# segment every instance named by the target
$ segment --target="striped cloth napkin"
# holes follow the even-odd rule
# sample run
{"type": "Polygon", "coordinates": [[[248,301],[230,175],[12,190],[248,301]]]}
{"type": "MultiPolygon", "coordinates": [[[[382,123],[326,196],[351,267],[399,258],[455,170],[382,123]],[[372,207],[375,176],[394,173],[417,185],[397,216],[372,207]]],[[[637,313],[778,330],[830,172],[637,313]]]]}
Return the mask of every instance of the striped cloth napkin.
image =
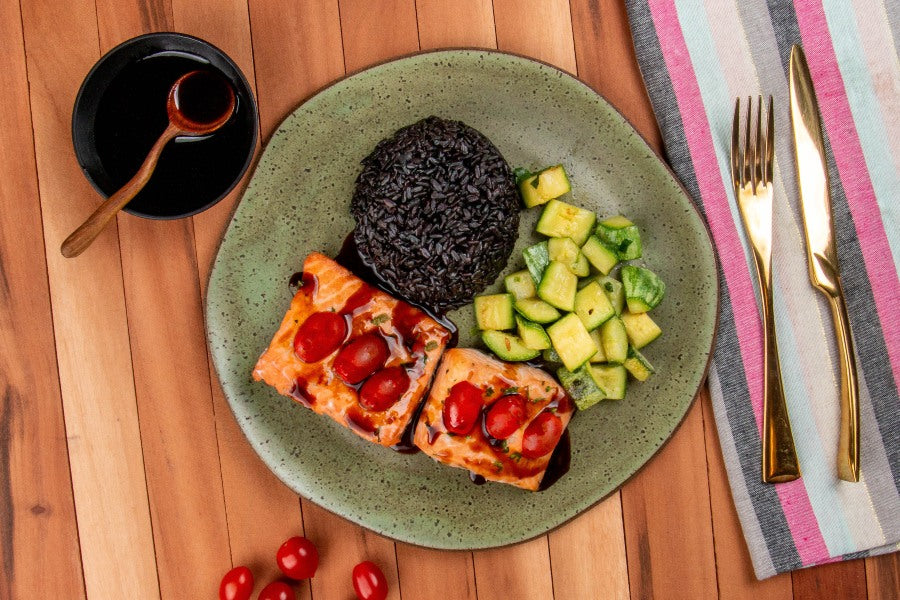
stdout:
{"type": "Polygon", "coordinates": [[[720,258],[721,313],[710,386],[719,436],[732,491],[758,579],[813,565],[900,550],[900,403],[897,384],[900,373],[900,286],[897,270],[900,247],[900,76],[897,47],[900,36],[900,4],[895,0],[626,0],[639,64],[663,135],[668,160],[706,217],[720,258]],[[761,484],[761,424],[763,385],[763,352],[755,275],[732,189],[728,164],[735,97],[774,95],[776,111],[776,151],[773,261],[775,313],[787,401],[803,477],[793,482],[774,485],[761,484]],[[788,69],[791,46],[798,42],[805,48],[825,128],[840,264],[858,358],[861,400],[861,482],[840,482],[835,471],[839,416],[837,347],[826,299],[809,284],[789,117],[788,69]]]}

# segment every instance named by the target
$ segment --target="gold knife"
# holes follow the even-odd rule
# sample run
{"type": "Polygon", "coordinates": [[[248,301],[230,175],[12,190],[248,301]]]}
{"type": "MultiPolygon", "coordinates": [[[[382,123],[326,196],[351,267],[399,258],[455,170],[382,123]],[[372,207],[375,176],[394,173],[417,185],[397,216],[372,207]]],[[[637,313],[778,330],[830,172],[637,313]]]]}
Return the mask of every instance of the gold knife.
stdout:
{"type": "Polygon", "coordinates": [[[836,333],[841,375],[840,393],[841,415],[837,469],[839,478],[846,481],[859,481],[859,417],[858,384],[854,355],[854,347],[840,278],[833,224],[828,173],[818,106],[806,59],[801,46],[793,45],[790,61],[790,111],[799,188],[805,232],[809,271],[811,283],[828,297],[836,333]]]}

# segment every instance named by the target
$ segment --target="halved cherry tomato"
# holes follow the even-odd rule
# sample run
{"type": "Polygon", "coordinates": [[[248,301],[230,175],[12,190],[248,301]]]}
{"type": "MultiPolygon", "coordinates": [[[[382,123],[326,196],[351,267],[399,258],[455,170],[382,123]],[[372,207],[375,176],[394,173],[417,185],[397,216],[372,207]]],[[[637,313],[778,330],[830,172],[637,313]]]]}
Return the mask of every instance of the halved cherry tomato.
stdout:
{"type": "Polygon", "coordinates": [[[316,546],[305,537],[296,536],[288,539],[279,547],[276,556],[276,561],[279,568],[286,576],[298,580],[312,578],[318,568],[319,558],[316,546]]]}
{"type": "Polygon", "coordinates": [[[442,414],[444,425],[449,432],[461,435],[466,435],[471,431],[478,419],[483,403],[482,390],[468,381],[461,381],[452,387],[447,398],[444,403],[442,414]]]}
{"type": "Polygon", "coordinates": [[[296,595],[292,587],[281,581],[275,581],[270,583],[264,588],[263,588],[258,597],[258,600],[296,600],[296,595]]]}
{"type": "Polygon", "coordinates": [[[372,411],[383,411],[393,406],[409,388],[410,380],[407,370],[399,365],[382,369],[373,374],[362,386],[359,393],[359,402],[366,409],[372,411]]]}
{"type": "Polygon", "coordinates": [[[360,382],[380,368],[389,357],[389,350],[386,342],[379,334],[369,333],[357,337],[344,346],[335,359],[334,370],[345,383],[353,385],[360,382]]]}
{"type": "Polygon", "coordinates": [[[370,561],[364,561],[355,566],[352,573],[353,587],[359,600],[386,600],[388,589],[386,578],[379,567],[370,561]]]}
{"type": "Polygon", "coordinates": [[[538,415],[526,428],[523,436],[522,455],[528,458],[538,458],[551,452],[555,447],[563,431],[562,421],[558,416],[549,411],[545,411],[538,415]]]}
{"type": "Polygon", "coordinates": [[[220,584],[219,595],[219,600],[249,600],[251,595],[254,583],[254,579],[252,573],[248,567],[244,566],[238,566],[227,572],[223,577],[220,584]]]}
{"type": "Polygon", "coordinates": [[[526,419],[526,399],[520,395],[514,394],[504,396],[499,399],[490,407],[485,417],[485,427],[488,433],[493,437],[501,440],[509,438],[521,425],[526,419]]]}
{"type": "Polygon", "coordinates": [[[308,363],[318,362],[339,348],[348,334],[348,326],[344,316],[336,313],[328,312],[318,312],[309,316],[299,328],[294,339],[294,351],[301,360],[308,363]]]}

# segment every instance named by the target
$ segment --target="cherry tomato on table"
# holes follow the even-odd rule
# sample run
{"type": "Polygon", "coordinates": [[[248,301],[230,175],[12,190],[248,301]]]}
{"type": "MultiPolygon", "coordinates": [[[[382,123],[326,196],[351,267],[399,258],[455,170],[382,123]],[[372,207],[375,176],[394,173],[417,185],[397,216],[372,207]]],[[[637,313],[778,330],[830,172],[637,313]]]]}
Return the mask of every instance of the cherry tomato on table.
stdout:
{"type": "Polygon", "coordinates": [[[389,350],[386,342],[381,336],[375,333],[370,333],[362,335],[351,341],[338,353],[334,363],[334,370],[343,381],[351,385],[359,383],[372,374],[382,366],[389,356],[389,350]]]}
{"type": "Polygon", "coordinates": [[[380,412],[386,410],[395,404],[408,389],[410,382],[409,376],[404,368],[400,366],[394,366],[377,371],[364,383],[360,390],[359,397],[360,404],[368,410],[380,412]]]}
{"type": "Polygon", "coordinates": [[[251,595],[254,583],[254,579],[251,570],[245,566],[238,566],[227,572],[223,577],[220,584],[219,593],[219,600],[249,600],[251,595]]]}
{"type": "Polygon", "coordinates": [[[442,409],[442,414],[444,425],[449,432],[460,435],[466,435],[471,431],[477,420],[483,405],[482,390],[468,381],[461,381],[452,387],[442,409]]]}
{"type": "Polygon", "coordinates": [[[388,588],[386,579],[380,568],[370,561],[364,561],[355,566],[352,573],[353,585],[354,589],[359,600],[386,600],[388,588]]]}
{"type": "Polygon", "coordinates": [[[551,452],[558,442],[563,430],[562,421],[558,416],[546,410],[536,417],[526,428],[523,436],[522,449],[522,455],[528,458],[538,458],[551,452]]]}
{"type": "Polygon", "coordinates": [[[318,362],[339,348],[348,334],[348,327],[345,317],[339,314],[330,312],[318,312],[309,316],[299,328],[294,339],[294,351],[301,360],[308,363],[318,362]]]}
{"type": "Polygon", "coordinates": [[[298,580],[311,578],[317,570],[319,559],[317,548],[310,540],[300,536],[288,538],[279,548],[276,555],[276,561],[279,568],[286,576],[298,580]]]}
{"type": "Polygon", "coordinates": [[[296,600],[296,595],[293,589],[286,583],[279,581],[270,582],[265,588],[263,588],[258,597],[258,600],[296,600]]]}
{"type": "Polygon", "coordinates": [[[501,397],[490,407],[485,417],[485,428],[492,437],[501,440],[509,438],[521,425],[525,421],[526,413],[526,401],[523,396],[516,394],[501,397]]]}

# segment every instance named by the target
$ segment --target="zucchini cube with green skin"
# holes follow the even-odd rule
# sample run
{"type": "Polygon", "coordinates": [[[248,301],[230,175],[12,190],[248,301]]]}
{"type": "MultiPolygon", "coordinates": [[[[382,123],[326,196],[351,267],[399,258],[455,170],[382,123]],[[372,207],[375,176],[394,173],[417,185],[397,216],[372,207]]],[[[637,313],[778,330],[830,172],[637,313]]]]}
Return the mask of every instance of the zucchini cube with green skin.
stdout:
{"type": "Polygon", "coordinates": [[[561,365],[561,359],[556,351],[552,348],[551,344],[551,348],[544,350],[541,355],[542,356],[542,360],[551,365],[561,365]]]}
{"type": "Polygon", "coordinates": [[[629,341],[635,349],[640,349],[656,339],[660,336],[662,332],[661,328],[657,325],[647,313],[642,313],[634,314],[627,311],[621,315],[621,318],[629,341]]]}
{"type": "Polygon", "coordinates": [[[551,261],[544,272],[537,289],[538,297],[556,308],[570,312],[574,310],[575,298],[577,288],[578,278],[564,263],[551,261]]]}
{"type": "Polygon", "coordinates": [[[621,282],[614,278],[609,276],[605,276],[596,280],[603,288],[614,308],[617,315],[621,315],[625,306],[625,295],[623,286],[621,282]]]}
{"type": "Polygon", "coordinates": [[[527,298],[516,301],[514,305],[515,311],[531,321],[541,324],[551,323],[559,319],[561,314],[555,307],[537,298],[527,298]]]}
{"type": "Polygon", "coordinates": [[[571,185],[563,165],[555,165],[530,176],[527,176],[519,181],[519,190],[526,208],[530,208],[544,203],[571,191],[571,185]]]}
{"type": "Polygon", "coordinates": [[[508,275],[504,279],[504,286],[507,292],[513,295],[516,300],[531,298],[535,296],[536,290],[534,282],[528,270],[521,270],[508,275]]]}
{"type": "Polygon", "coordinates": [[[636,225],[624,216],[619,215],[600,221],[596,226],[595,234],[603,244],[615,252],[618,260],[632,260],[642,257],[642,245],[639,231],[636,225]]]}
{"type": "Polygon", "coordinates": [[[601,327],[600,331],[603,351],[606,356],[608,362],[613,363],[620,364],[626,360],[628,349],[628,338],[623,321],[618,317],[613,317],[606,321],[601,327]]]}
{"type": "Polygon", "coordinates": [[[646,312],[658,305],[664,297],[665,291],[665,284],[656,274],[646,268],[627,265],[621,268],[621,277],[629,312],[636,314],[646,312]]]}
{"type": "Polygon", "coordinates": [[[575,302],[575,312],[589,331],[596,329],[609,319],[615,315],[615,311],[611,303],[599,283],[595,281],[590,283],[576,293],[575,302]]]}
{"type": "Polygon", "coordinates": [[[516,315],[517,331],[524,345],[529,348],[535,350],[544,350],[551,348],[551,342],[549,337],[541,325],[523,318],[522,316],[516,315]]]}
{"type": "Polygon", "coordinates": [[[583,245],[581,249],[582,253],[591,264],[603,275],[607,275],[618,262],[617,254],[602,243],[596,235],[591,235],[583,245]]]}
{"type": "Polygon", "coordinates": [[[596,347],[587,330],[577,315],[570,313],[548,327],[547,332],[551,340],[552,346],[556,351],[565,367],[570,371],[574,371],[587,362],[597,351],[596,347]]]}
{"type": "Polygon", "coordinates": [[[502,331],[489,330],[482,332],[481,337],[486,346],[502,360],[513,362],[524,361],[530,360],[539,356],[541,351],[528,348],[519,337],[502,331]]]}
{"type": "Polygon", "coordinates": [[[656,371],[649,362],[639,351],[630,346],[628,353],[628,357],[623,364],[627,371],[638,381],[646,381],[656,371]]]}
{"type": "Polygon", "coordinates": [[[527,269],[531,275],[534,283],[538,284],[541,280],[544,271],[550,262],[547,241],[544,241],[528,247],[523,250],[523,256],[527,269]]]}
{"type": "Polygon", "coordinates": [[[608,364],[604,365],[590,365],[588,368],[594,382],[602,392],[604,399],[615,400],[619,400],[624,399],[627,383],[627,370],[621,365],[608,364]]]}
{"type": "Polygon", "coordinates": [[[588,260],[583,255],[580,249],[571,238],[552,238],[547,241],[548,247],[548,253],[550,261],[555,261],[565,263],[573,273],[580,277],[586,277],[590,272],[590,268],[588,260]]]}
{"type": "Polygon", "coordinates": [[[571,238],[579,246],[583,245],[589,236],[596,220],[596,215],[592,212],[558,200],[551,200],[546,205],[536,226],[536,231],[549,237],[571,238]]]}
{"type": "Polygon", "coordinates": [[[579,410],[585,410],[605,399],[604,393],[595,383],[586,365],[573,372],[563,367],[557,369],[557,377],[563,387],[575,403],[579,410]]]}
{"type": "Polygon", "coordinates": [[[590,359],[589,363],[603,363],[608,361],[603,350],[603,346],[599,328],[591,331],[589,333],[598,350],[596,354],[590,359]]]}
{"type": "Polygon", "coordinates": [[[476,321],[480,330],[506,330],[515,328],[513,308],[514,299],[512,294],[495,294],[491,295],[476,296],[474,300],[474,307],[476,315],[476,321]]]}

